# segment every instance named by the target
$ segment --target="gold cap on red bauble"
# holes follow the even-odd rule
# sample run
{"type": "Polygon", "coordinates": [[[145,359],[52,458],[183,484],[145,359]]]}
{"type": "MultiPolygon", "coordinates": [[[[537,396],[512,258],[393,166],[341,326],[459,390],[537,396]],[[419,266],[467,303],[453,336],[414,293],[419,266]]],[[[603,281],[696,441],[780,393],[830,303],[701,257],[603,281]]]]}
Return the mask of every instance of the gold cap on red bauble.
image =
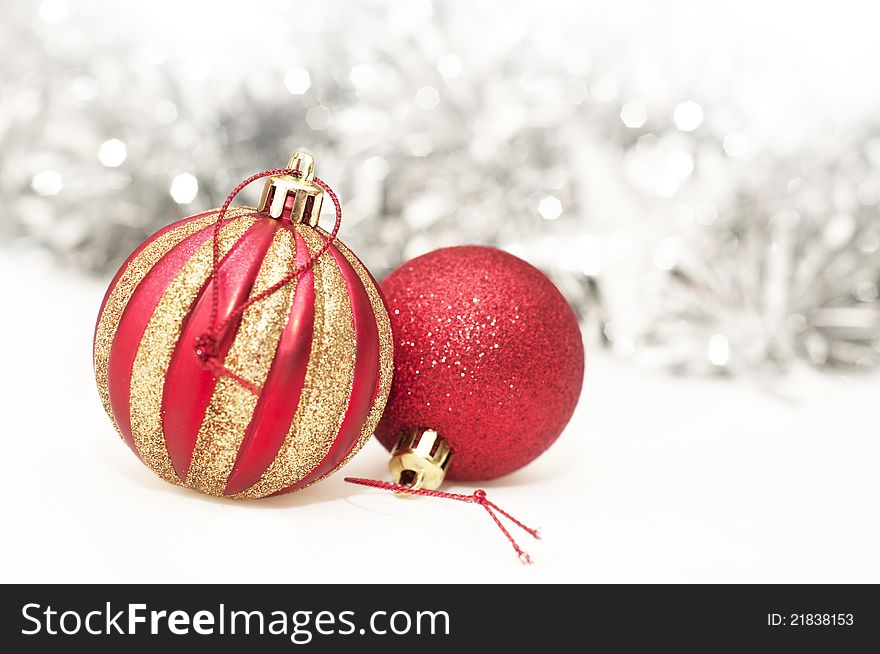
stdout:
{"type": "Polygon", "coordinates": [[[436,430],[425,428],[415,428],[401,435],[391,453],[389,468],[397,484],[415,489],[423,488],[431,490],[439,488],[445,478],[446,470],[450,461],[451,452],[448,442],[436,430]]]}
{"type": "Polygon", "coordinates": [[[289,159],[287,168],[296,172],[270,176],[265,183],[258,210],[278,219],[283,215],[293,223],[304,223],[317,228],[324,195],[322,188],[314,181],[314,158],[308,153],[297,151],[289,159]]]}

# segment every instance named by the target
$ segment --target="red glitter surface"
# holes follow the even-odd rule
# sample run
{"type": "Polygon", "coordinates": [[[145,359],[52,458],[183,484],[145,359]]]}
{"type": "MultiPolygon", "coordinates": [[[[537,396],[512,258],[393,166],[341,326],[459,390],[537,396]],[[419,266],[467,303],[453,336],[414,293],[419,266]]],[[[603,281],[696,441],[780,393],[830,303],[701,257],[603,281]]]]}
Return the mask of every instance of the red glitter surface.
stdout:
{"type": "Polygon", "coordinates": [[[395,375],[385,412],[376,431],[377,438],[390,450],[401,432],[412,427],[434,428],[449,441],[453,454],[447,477],[460,480],[487,480],[515,471],[536,458],[556,440],[571,417],[579,396],[583,379],[584,353],[580,330],[572,309],[550,280],[539,270],[511,254],[490,247],[464,246],[440,249],[406,262],[387,276],[381,284],[390,315],[394,340],[395,375]]]}

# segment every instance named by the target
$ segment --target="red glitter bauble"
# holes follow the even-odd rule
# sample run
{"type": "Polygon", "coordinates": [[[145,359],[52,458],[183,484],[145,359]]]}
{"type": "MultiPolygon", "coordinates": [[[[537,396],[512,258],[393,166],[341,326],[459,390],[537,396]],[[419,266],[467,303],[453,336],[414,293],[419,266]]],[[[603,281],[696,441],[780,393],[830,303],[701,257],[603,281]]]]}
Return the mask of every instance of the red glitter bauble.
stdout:
{"type": "Polygon", "coordinates": [[[375,436],[390,450],[401,433],[416,427],[436,429],[449,443],[453,454],[446,478],[462,480],[487,480],[515,471],[536,458],[557,439],[573,413],[582,387],[584,360],[582,337],[573,310],[547,276],[523,260],[498,249],[479,246],[463,246],[439,249],[403,264],[381,282],[392,325],[395,371],[390,396],[375,436]]]}

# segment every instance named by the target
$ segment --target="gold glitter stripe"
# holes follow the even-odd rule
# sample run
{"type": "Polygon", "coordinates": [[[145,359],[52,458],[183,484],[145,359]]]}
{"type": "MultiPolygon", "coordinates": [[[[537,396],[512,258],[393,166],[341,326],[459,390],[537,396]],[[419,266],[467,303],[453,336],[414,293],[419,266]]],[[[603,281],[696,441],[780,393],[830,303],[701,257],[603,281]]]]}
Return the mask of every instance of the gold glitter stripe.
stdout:
{"type": "Polygon", "coordinates": [[[379,382],[376,395],[361,432],[358,442],[342,462],[326,475],[316,481],[332,474],[345,465],[366,443],[372,435],[383,413],[390,391],[393,373],[393,340],[390,322],[383,300],[368,271],[353,253],[340,241],[336,241],[336,247],[350,263],[360,278],[366,291],[377,322],[379,351],[379,382]]]}
{"type": "MultiPolygon", "coordinates": [[[[320,463],[336,438],[348,404],[353,382],[353,369],[355,358],[355,339],[352,311],[345,282],[333,257],[328,253],[318,258],[314,267],[315,303],[313,338],[302,391],[291,427],[278,454],[258,482],[246,490],[233,496],[235,499],[256,498],[270,495],[299,481],[320,463]]],[[[312,227],[298,225],[296,229],[306,241],[310,252],[314,252],[324,244],[312,227]]]]}
{"type": "MultiPolygon", "coordinates": [[[[169,285],[153,312],[137,351],[132,370],[130,390],[130,407],[132,434],[138,450],[146,464],[161,477],[180,484],[167,452],[163,433],[161,411],[164,380],[172,354],[179,337],[182,323],[197,295],[208,279],[212,268],[212,242],[210,238],[187,262],[169,285]]],[[[225,255],[256,219],[246,216],[232,220],[220,230],[220,254],[225,255]]]]}
{"type": "Polygon", "coordinates": [[[213,212],[172,229],[153,240],[134,258],[128,264],[111,290],[97,323],[94,348],[94,368],[97,386],[102,403],[115,428],[119,432],[116,421],[111,409],[109,394],[108,364],[111,347],[120,321],[125,308],[135,290],[149,271],[175,246],[189,236],[212,223],[216,214],[213,212]]]}
{"type": "MultiPolygon", "coordinates": [[[[236,381],[225,378],[218,382],[199,432],[185,485],[212,495],[222,495],[259,398],[236,381]]],[[[296,285],[294,281],[245,310],[238,330],[224,362],[230,370],[261,388],[265,382],[292,305],[296,285]]],[[[261,266],[251,296],[263,291],[289,273],[295,267],[295,245],[293,235],[285,229],[278,229],[261,266]]]]}

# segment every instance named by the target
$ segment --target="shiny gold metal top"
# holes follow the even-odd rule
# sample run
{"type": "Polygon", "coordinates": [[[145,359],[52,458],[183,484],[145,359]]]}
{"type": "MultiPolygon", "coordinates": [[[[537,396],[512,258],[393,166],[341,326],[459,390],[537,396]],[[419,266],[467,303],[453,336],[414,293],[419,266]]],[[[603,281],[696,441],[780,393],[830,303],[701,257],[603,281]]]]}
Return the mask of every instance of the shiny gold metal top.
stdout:
{"type": "Polygon", "coordinates": [[[314,182],[314,158],[308,153],[296,151],[291,156],[286,168],[300,172],[299,176],[289,174],[269,176],[265,184],[259,206],[259,211],[268,213],[273,218],[285,217],[294,223],[307,223],[313,227],[317,227],[324,195],[323,189],[314,182]],[[289,215],[285,214],[288,207],[289,215]]]}
{"type": "Polygon", "coordinates": [[[422,488],[431,490],[436,489],[442,484],[452,454],[448,443],[436,430],[425,428],[417,428],[402,434],[393,450],[389,466],[396,483],[416,489],[422,488]]]}

